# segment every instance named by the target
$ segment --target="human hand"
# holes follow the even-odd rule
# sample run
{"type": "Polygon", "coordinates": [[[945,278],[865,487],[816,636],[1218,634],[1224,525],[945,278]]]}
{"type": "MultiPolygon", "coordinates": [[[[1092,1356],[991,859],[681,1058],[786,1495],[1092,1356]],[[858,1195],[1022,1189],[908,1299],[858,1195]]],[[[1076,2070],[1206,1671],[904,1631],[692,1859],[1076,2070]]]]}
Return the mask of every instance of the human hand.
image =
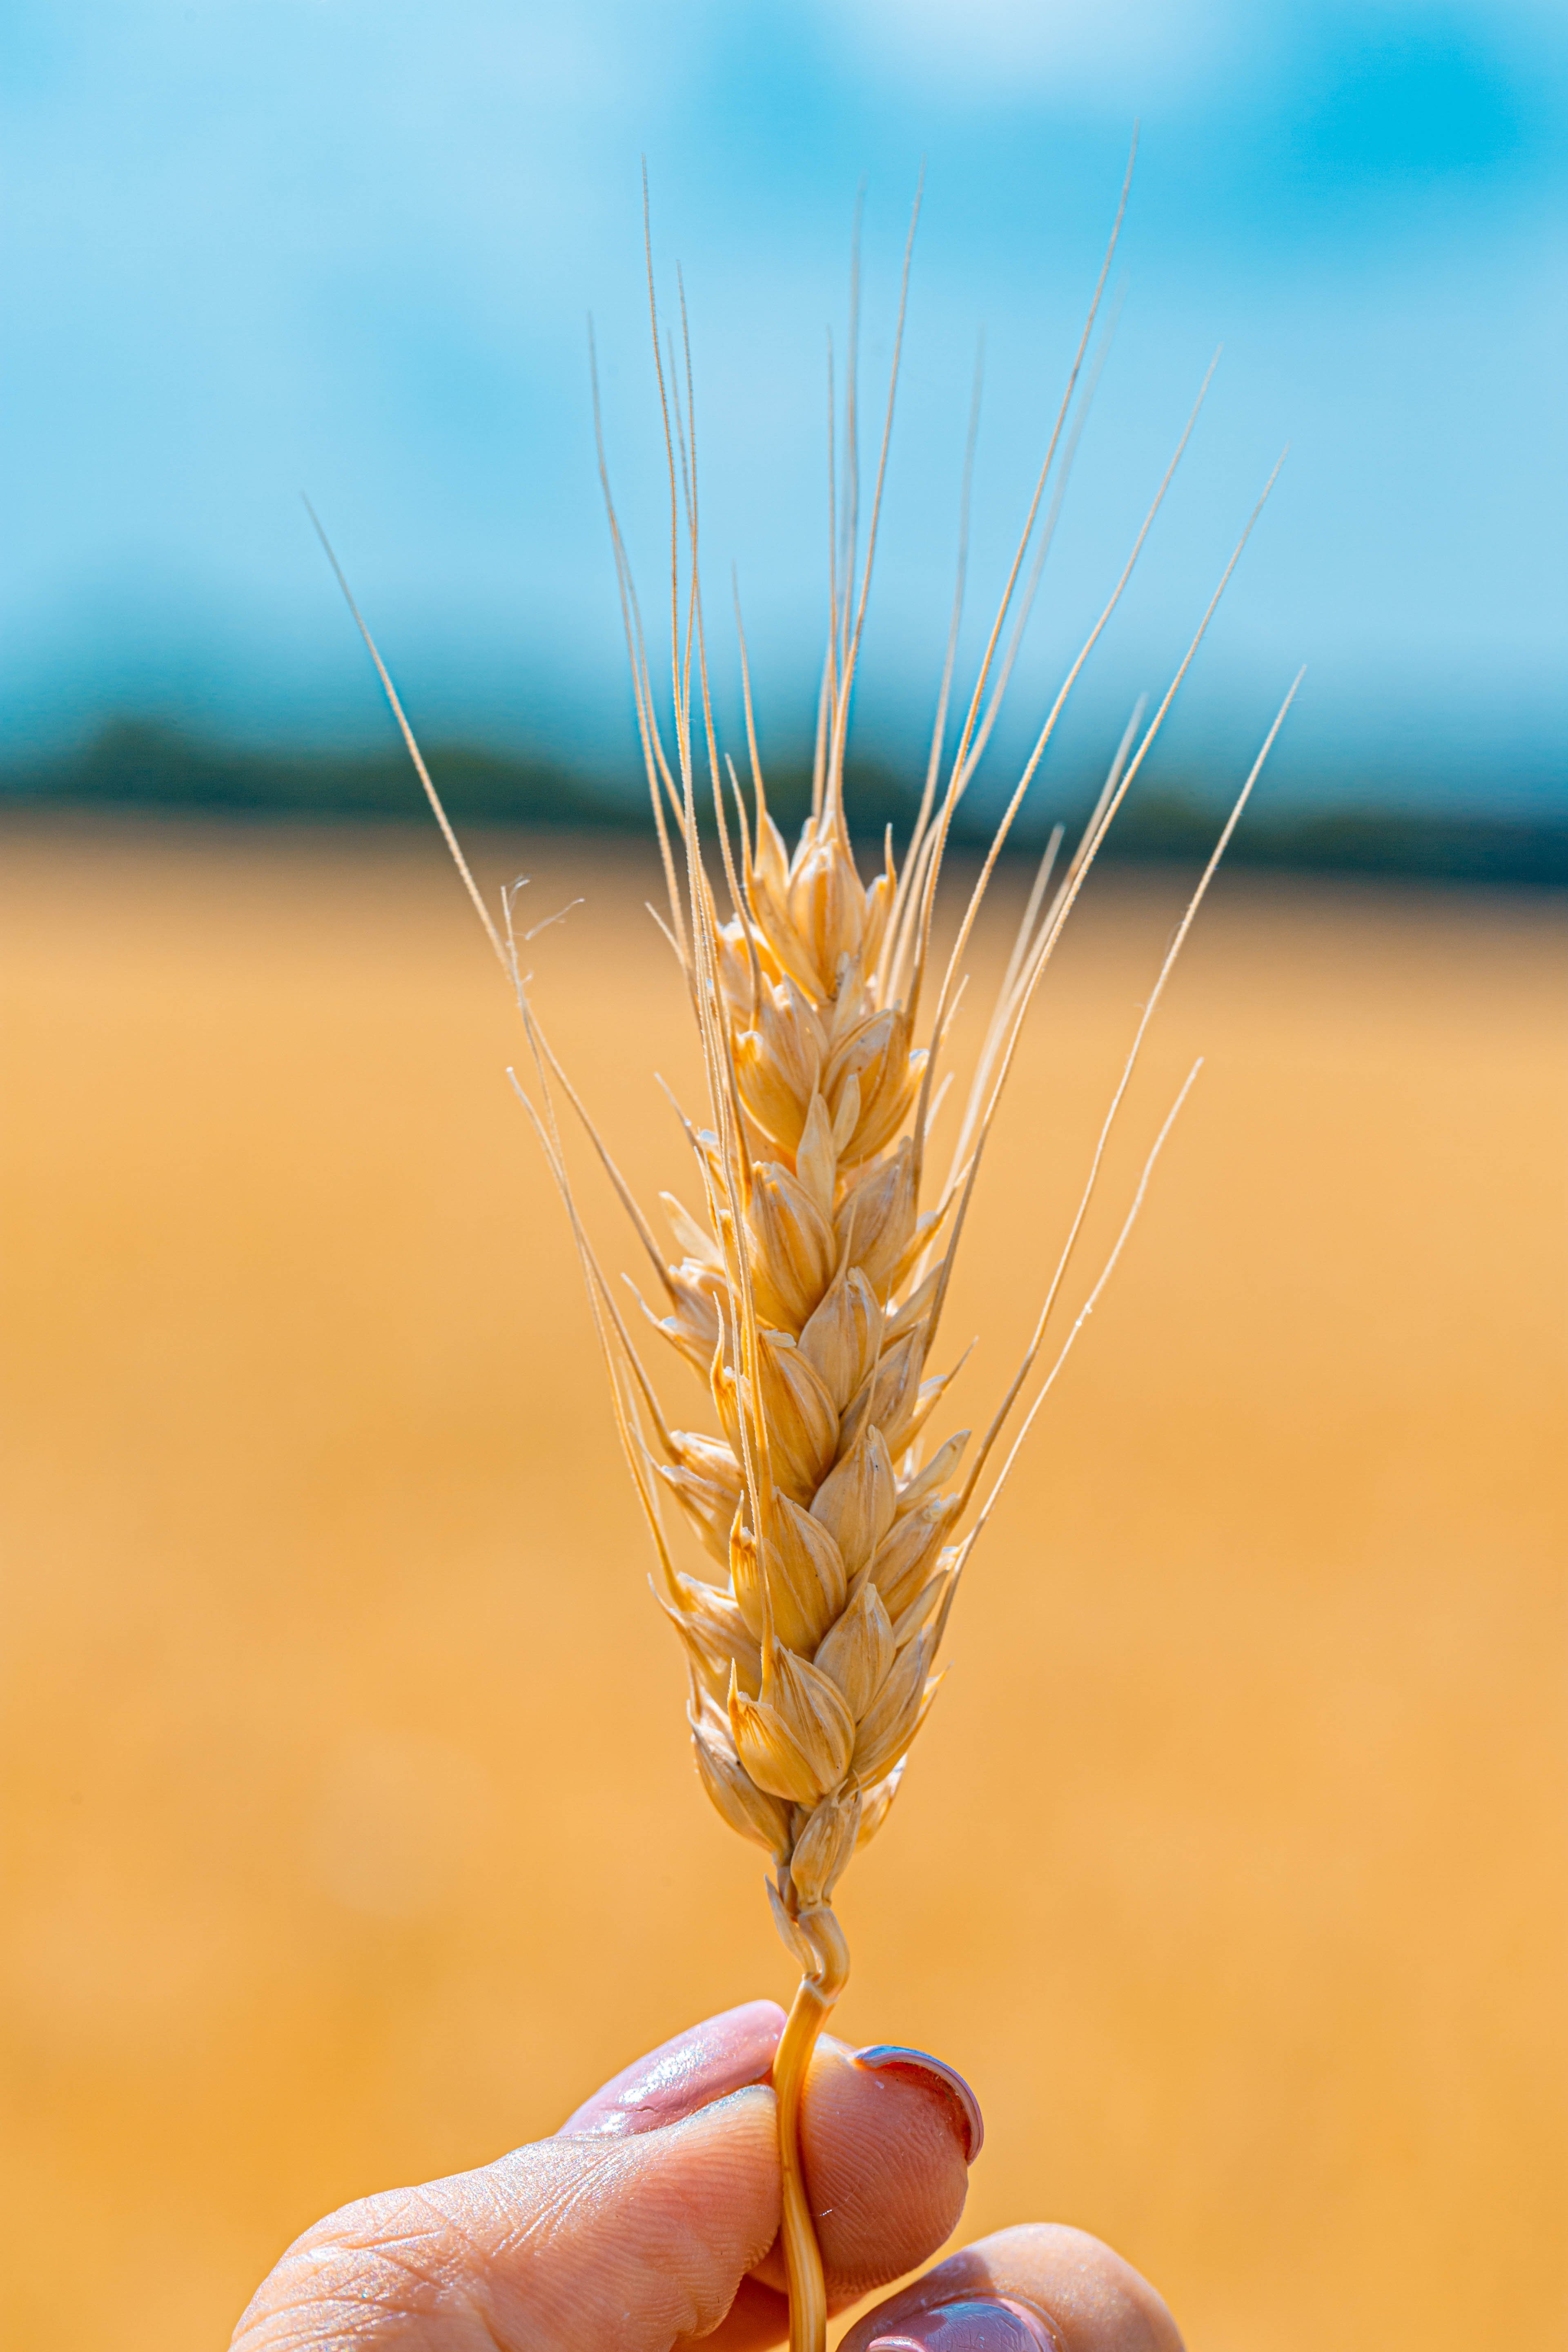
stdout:
{"type": "MultiPolygon", "coordinates": [[[[784,2017],[775,2003],[753,2002],[704,2021],[629,2066],[574,2114],[557,2134],[466,2174],[359,2200],[313,2226],[288,2251],[242,2315],[230,2352],[671,2352],[700,2341],[717,2352],[759,2352],[787,2340],[773,2095],[765,2084],[784,2017]]],[[[925,2054],[885,2044],[857,2052],[826,2035],[816,2051],[802,2105],[802,2142],[833,2310],[840,2310],[926,2260],[956,2227],[982,2130],[978,2106],[959,2076],[925,2054]]],[[[1181,2352],[1180,2337],[1161,2299],[1123,2261],[1082,2231],[1040,2225],[1005,2230],[964,2250],[860,2320],[842,2352],[1181,2352]]]]}

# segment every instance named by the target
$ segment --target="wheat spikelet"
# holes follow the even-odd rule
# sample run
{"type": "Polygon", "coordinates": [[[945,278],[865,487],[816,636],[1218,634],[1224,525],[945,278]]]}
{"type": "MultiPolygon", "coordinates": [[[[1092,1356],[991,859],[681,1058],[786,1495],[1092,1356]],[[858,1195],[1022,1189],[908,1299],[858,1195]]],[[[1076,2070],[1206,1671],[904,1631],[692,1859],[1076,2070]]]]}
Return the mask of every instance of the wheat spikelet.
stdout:
{"type": "Polygon", "coordinates": [[[691,1744],[701,1785],[726,1822],[769,1854],[768,1899],[804,1977],[775,2065],[794,2352],[823,2352],[826,2302],[798,2150],[798,2105],[812,2044],[848,1972],[833,1891],[856,1850],[882,1827],[941,1682],[939,1654],[958,1582],[1036,1413],[1117,1260],[1190,1077],[1158,1137],[1110,1256],[1035,1394],[1000,1473],[975,1510],[981,1475],[1034,1374],[1144,1035],[1180,948],[1296,688],[1277,717],[1147,1000],[1024,1360],[984,1432],[931,1433],[957,1367],[938,1349],[951,1274],[985,1147],[1027,1012],[1088,872],[1163,721],[1264,501],[1260,499],[1167,691],[1146,725],[1136,711],[1076,853],[1058,878],[1058,831],[1037,874],[983,1041],[950,1168],[935,1181],[930,1164],[939,1066],[963,985],[963,963],[994,865],[1079,672],[1121,598],[1196,417],[1195,407],[1111,596],[1063,681],[998,827],[940,977],[931,956],[937,895],[952,818],[992,731],[1048,542],[1078,425],[1068,424],[1121,221],[1120,209],[1074,364],[955,742],[946,742],[963,566],[923,798],[900,864],[889,836],[879,871],[863,880],[844,806],[845,746],[890,436],[909,258],[864,557],[857,551],[854,374],[846,403],[847,478],[836,521],[829,636],[818,713],[812,813],[791,852],[769,811],[742,635],[749,790],[720,750],[709,693],[698,557],[696,458],[689,353],[679,372],[652,325],[670,483],[671,725],[659,719],[637,597],[599,448],[644,753],[669,899],[663,927],[681,966],[704,1056],[707,1102],[697,1118],[679,1113],[692,1158],[691,1203],[663,1196],[669,1244],[658,1242],[545,1039],[529,993],[510,891],[498,929],[467,867],[370,634],[359,624],[447,840],[517,994],[534,1075],[516,1084],[559,1186],[581,1255],[624,1451],[656,1547],[658,1597],[685,1654],[691,1744]],[[662,1297],[644,1314],[695,1381],[698,1426],[670,1427],[582,1221],[558,1116],[562,1097],[581,1119],[637,1233],[662,1297]],[[678,1564],[665,1507],[690,1531],[702,1572],[678,1564]]]}

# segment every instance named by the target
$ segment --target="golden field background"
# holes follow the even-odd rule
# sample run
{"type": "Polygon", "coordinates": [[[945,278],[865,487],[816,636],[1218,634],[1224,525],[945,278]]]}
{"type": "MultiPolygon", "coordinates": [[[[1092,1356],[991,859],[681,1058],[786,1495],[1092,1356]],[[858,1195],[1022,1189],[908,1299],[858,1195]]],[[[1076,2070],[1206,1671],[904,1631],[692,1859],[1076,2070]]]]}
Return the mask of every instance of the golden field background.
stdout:
{"type": "MultiPolygon", "coordinates": [[[[597,2080],[688,2020],[791,1981],[758,1885],[761,1863],[710,1814],[688,1765],[677,1652],[656,1612],[563,1219],[502,1072],[521,1041],[472,916],[426,835],[12,825],[2,845],[6,1586],[3,2035],[7,2109],[0,2341],[29,2352],[203,2352],[222,2346],[252,2285],[300,2226],[359,2191],[473,2164],[552,2127],[597,2080]]],[[[1223,879],[1164,1009],[1081,1267],[1088,1286],[1160,1117],[1195,1051],[1209,1057],[1118,1275],[1062,1378],[952,1621],[952,1672],[889,1826],[843,1890],[856,1969],[839,2029],[932,2047],[974,2082],[989,2121],[963,2234],[1029,2216],[1070,2219],[1105,2234],[1163,2288],[1195,2352],[1451,2352],[1562,2341],[1568,1936],[1563,1874],[1564,950],[1559,909],[1536,900],[1252,882],[1223,879]]],[[[984,1333],[959,1396],[968,1422],[1006,1377],[1178,902],[1174,878],[1097,881],[1044,995],[988,1169],[949,1334],[984,1333]]],[[[532,949],[540,1007],[641,1191],[691,1188],[652,1069],[695,1095],[677,975],[642,906],[653,875],[634,853],[561,841],[479,845],[488,876],[531,870],[533,914],[587,898],[532,949]]]]}

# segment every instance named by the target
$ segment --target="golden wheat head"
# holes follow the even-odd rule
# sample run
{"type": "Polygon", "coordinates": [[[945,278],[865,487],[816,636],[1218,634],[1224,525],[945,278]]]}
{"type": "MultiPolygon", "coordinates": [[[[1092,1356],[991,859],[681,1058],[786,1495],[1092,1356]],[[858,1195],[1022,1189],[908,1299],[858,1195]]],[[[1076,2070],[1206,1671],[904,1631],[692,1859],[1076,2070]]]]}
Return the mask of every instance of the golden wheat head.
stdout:
{"type": "Polygon", "coordinates": [[[799,2151],[798,2105],[814,2040],[848,1971],[832,1895],[851,1855],[884,1823],[941,1679],[937,1660],[961,1576],[1034,1419],[1118,1258],[1191,1074],[1157,1137],[1113,1248],[1041,1378],[1033,1380],[1143,1038],[1187,931],[1297,688],[1286,696],[1146,1000],[1021,1364],[981,1434],[931,1432],[957,1368],[936,1356],[954,1258],[1025,1019],[1105,833],[1156,739],[1264,501],[1260,499],[1161,702],[1135,712],[1076,852],[1058,877],[1058,828],[1041,863],[987,1023],[946,1169],[931,1180],[932,1127],[947,1087],[937,1073],[963,989],[963,961],[997,860],[1084,664],[1116,609],[1193,429],[1208,378],[1110,594],[1047,710],[938,971],[931,951],[939,887],[955,814],[993,731],[1048,547],[1082,413],[1081,377],[1121,226],[1121,210],[968,701],[948,724],[964,572],[963,555],[923,794],[900,864],[889,834],[877,872],[863,880],[845,803],[845,748],[888,457],[908,286],[909,249],[864,556],[858,551],[854,370],[846,398],[844,483],[834,535],[828,639],[818,706],[811,814],[791,852],[769,811],[742,635],[748,789],[720,748],[710,698],[699,567],[690,364],[668,364],[652,311],[670,498],[670,706],[660,719],[632,575],[599,450],[645,761],[669,905],[661,924],[679,963],[701,1047],[707,1100],[696,1117],[679,1114],[692,1159],[691,1205],[663,1196],[669,1244],[660,1244],[543,1035],[521,968],[510,891],[499,928],[469,873],[380,656],[359,622],[416,769],[523,1015],[534,1075],[517,1085],[563,1200],[584,1269],[625,1456],[656,1549],[658,1597],[684,1652],[696,1770],[720,1815],[770,1855],[769,1900],[804,1976],[775,2064],[793,2352],[822,2352],[826,2301],[799,2151]],[[662,1298],[644,1311],[694,1379],[700,1427],[671,1425],[584,1225],[557,1111],[563,1097],[581,1120],[645,1250],[662,1298]],[[670,1506],[705,1556],[701,1574],[679,1565],[669,1532],[670,1506]],[[1021,1422],[984,1498],[978,1482],[1015,1413],[1021,1422]]]}

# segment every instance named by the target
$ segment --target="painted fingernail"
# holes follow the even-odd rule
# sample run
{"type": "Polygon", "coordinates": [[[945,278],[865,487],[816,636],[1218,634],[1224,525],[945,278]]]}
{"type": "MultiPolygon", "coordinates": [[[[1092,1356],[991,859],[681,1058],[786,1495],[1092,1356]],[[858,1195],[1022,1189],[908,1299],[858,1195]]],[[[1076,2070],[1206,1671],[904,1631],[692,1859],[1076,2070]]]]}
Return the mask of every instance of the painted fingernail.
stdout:
{"type": "Polygon", "coordinates": [[[745,2004],[702,2021],[636,2061],[603,2086],[560,2127],[556,2137],[636,2135],[674,2123],[740,2088],[767,2080],[784,2021],[784,2013],[775,2002],[762,2000],[745,2004]]]}
{"type": "Polygon", "coordinates": [[[855,2053],[855,2063],[865,2070],[903,2076],[942,2093],[951,2103],[964,2139],[966,2163],[973,2165],[984,2144],[984,2120],[977,2098],[963,2078],[953,2069],[926,2053],[899,2045],[871,2045],[855,2053]]]}
{"type": "Polygon", "coordinates": [[[957,2301],[900,2320],[892,2333],[877,2336],[867,2352],[1062,2352],[1061,2342],[1038,2314],[1009,2299],[957,2301]]]}

